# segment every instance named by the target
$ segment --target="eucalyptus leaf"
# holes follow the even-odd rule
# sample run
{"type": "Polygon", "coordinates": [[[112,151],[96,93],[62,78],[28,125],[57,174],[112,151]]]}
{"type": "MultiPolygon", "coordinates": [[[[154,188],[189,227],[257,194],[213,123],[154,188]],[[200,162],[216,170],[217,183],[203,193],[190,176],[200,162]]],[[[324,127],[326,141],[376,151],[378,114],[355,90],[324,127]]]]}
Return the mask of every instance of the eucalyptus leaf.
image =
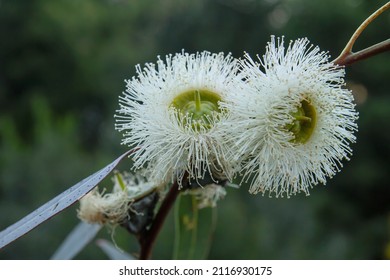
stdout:
{"type": "Polygon", "coordinates": [[[103,226],[99,224],[91,224],[83,222],[80,222],[71,232],[65,239],[63,243],[58,248],[51,258],[53,260],[66,260],[73,259],[84,247],[90,243],[100,230],[103,226]]]}
{"type": "Polygon", "coordinates": [[[135,258],[131,255],[127,253],[122,251],[110,242],[104,239],[100,239],[96,241],[96,243],[108,257],[112,260],[134,260],[135,258]]]}
{"type": "Polygon", "coordinates": [[[208,208],[198,209],[198,203],[195,197],[191,195],[180,195],[175,206],[175,235],[173,259],[206,259],[209,253],[216,225],[216,208],[208,208]]]}
{"type": "Polygon", "coordinates": [[[17,222],[0,232],[0,249],[19,238],[47,220],[65,209],[75,203],[96,186],[118,165],[121,160],[132,152],[132,149],[123,154],[105,167],[76,184],[40,207],[17,222]]]}

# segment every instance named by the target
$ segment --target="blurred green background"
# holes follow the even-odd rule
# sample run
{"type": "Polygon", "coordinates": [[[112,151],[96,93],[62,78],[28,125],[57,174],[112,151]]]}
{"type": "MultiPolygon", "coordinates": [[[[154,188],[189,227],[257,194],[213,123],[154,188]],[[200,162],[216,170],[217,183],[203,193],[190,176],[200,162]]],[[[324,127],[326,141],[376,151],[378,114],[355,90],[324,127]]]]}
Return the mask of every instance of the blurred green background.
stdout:
{"type": "MultiPolygon", "coordinates": [[[[185,50],[191,52],[206,50],[213,52],[230,52],[236,57],[241,57],[245,51],[253,55],[263,53],[271,35],[284,35],[287,41],[306,36],[335,59],[359,24],[386,1],[356,0],[333,0],[323,1],[301,0],[168,0],[162,1],[140,0],[29,0],[1,0],[0,5],[0,230],[5,228],[67,188],[110,162],[126,150],[120,143],[121,135],[115,131],[113,115],[118,107],[118,97],[125,88],[124,79],[135,75],[135,64],[156,61],[156,57],[185,50]]],[[[209,258],[216,259],[390,259],[390,217],[390,93],[390,54],[385,53],[347,68],[347,84],[354,92],[360,117],[357,143],[352,145],[355,154],[339,173],[324,186],[316,186],[309,197],[298,195],[288,200],[249,195],[247,186],[230,190],[218,208],[218,221],[209,258]]],[[[17,241],[0,251],[0,259],[48,259],[77,222],[75,205],[45,223],[17,241]]],[[[355,45],[356,51],[388,38],[390,31],[390,12],[388,11],[370,25],[355,45]]],[[[153,257],[157,259],[171,259],[173,225],[171,216],[157,241],[153,257]]],[[[115,235],[118,246],[133,252],[138,250],[136,240],[118,227],[115,235]]],[[[76,258],[83,259],[98,259],[107,257],[92,243],[76,258]]],[[[98,237],[110,239],[112,233],[103,229],[98,237]]],[[[119,168],[128,170],[131,163],[125,160],[119,168]]]]}

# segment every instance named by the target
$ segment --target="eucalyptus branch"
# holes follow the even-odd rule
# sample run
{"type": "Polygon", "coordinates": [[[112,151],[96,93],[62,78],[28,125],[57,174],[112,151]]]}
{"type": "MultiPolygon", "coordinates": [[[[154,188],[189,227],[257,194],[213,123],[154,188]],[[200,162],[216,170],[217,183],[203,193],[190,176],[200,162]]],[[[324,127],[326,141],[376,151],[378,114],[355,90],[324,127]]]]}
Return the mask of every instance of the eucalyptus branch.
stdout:
{"type": "Polygon", "coordinates": [[[372,21],[385,11],[390,8],[390,1],[384,5],[368,17],[358,28],[352,36],[342,52],[333,62],[334,64],[343,65],[349,65],[356,62],[375,55],[390,50],[390,39],[388,39],[372,46],[357,52],[352,52],[352,49],[356,41],[361,34],[372,21]]]}
{"type": "Polygon", "coordinates": [[[156,239],[165,221],[165,220],[177,197],[180,192],[177,181],[175,181],[162,203],[158,211],[150,228],[140,235],[139,240],[141,248],[139,259],[144,260],[149,259],[151,256],[152,249],[154,245],[156,239]]]}
{"type": "Polygon", "coordinates": [[[354,53],[350,53],[345,56],[341,58],[340,57],[334,61],[335,64],[342,65],[347,66],[345,65],[350,65],[354,63],[373,56],[390,50],[390,39],[386,40],[369,47],[362,50],[354,53]],[[336,60],[341,59],[338,61],[336,60]]]}

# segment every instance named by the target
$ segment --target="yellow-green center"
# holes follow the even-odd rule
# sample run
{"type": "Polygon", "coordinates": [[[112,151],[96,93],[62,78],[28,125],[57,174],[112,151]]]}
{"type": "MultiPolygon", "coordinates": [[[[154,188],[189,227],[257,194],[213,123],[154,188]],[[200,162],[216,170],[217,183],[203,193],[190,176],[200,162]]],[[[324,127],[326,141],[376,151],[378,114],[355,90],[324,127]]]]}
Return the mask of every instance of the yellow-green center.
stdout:
{"type": "Polygon", "coordinates": [[[294,143],[303,144],[307,142],[313,134],[316,124],[317,119],[316,118],[316,111],[314,106],[307,100],[305,99],[301,101],[300,105],[295,112],[289,113],[293,117],[293,121],[285,127],[287,130],[293,133],[294,137],[291,141],[294,143]]]}
{"type": "MultiPolygon", "coordinates": [[[[170,106],[174,107],[176,109],[184,116],[188,116],[190,118],[182,118],[186,122],[190,122],[193,128],[198,130],[202,127],[206,129],[210,129],[211,127],[210,121],[213,114],[221,112],[218,103],[222,99],[218,94],[208,90],[202,89],[194,89],[182,93],[175,97],[170,106]]],[[[185,126],[188,123],[184,123],[185,126]]]]}

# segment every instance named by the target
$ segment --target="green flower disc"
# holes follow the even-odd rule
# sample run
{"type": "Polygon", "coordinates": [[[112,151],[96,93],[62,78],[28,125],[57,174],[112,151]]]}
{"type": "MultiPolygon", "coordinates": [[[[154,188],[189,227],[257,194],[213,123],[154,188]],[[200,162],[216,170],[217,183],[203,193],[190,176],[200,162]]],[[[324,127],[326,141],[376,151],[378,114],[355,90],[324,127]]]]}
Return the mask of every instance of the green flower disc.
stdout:
{"type": "Polygon", "coordinates": [[[302,144],[306,143],[312,135],[316,126],[317,116],[315,108],[307,99],[302,100],[300,105],[295,112],[291,113],[291,115],[294,119],[291,123],[286,126],[287,130],[294,134],[294,139],[291,140],[293,143],[302,144]]]}
{"type": "MultiPolygon", "coordinates": [[[[186,115],[190,117],[190,121],[193,128],[197,130],[202,127],[208,129],[212,128],[210,122],[213,114],[221,112],[218,103],[222,99],[218,94],[208,90],[202,89],[193,89],[180,94],[172,100],[171,106],[175,108],[185,116],[186,115]]],[[[182,119],[185,121],[188,121],[187,117],[182,119]]]]}

